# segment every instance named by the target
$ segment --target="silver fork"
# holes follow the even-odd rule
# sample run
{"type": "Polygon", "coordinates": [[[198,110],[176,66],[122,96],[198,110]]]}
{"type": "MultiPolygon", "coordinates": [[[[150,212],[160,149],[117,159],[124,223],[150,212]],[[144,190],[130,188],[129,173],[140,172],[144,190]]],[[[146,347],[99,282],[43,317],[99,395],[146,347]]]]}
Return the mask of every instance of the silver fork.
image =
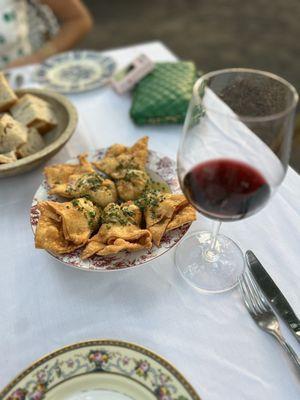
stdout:
{"type": "Polygon", "coordinates": [[[285,340],[281,333],[278,319],[268,303],[265,297],[256,283],[250,272],[247,269],[240,279],[240,286],[243,299],[247,309],[254,320],[261,329],[274,336],[289,355],[300,372],[300,360],[293,349],[285,340]]]}

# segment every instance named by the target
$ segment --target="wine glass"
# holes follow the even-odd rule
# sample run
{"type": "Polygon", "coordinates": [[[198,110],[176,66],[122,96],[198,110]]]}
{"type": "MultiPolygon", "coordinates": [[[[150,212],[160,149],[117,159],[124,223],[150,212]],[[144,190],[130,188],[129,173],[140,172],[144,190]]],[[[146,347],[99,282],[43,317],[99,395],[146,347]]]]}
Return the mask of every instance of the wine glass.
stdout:
{"type": "Polygon", "coordinates": [[[205,74],[194,85],[193,94],[185,120],[184,130],[178,152],[177,162],[179,179],[182,190],[190,202],[201,214],[215,221],[212,232],[201,231],[194,233],[183,240],[176,249],[175,262],[181,274],[191,285],[200,290],[215,293],[230,290],[238,283],[238,279],[244,269],[244,259],[242,251],[232,239],[218,233],[222,221],[236,221],[250,216],[260,210],[270,198],[281,183],[285,175],[288,163],[293,131],[295,109],[299,98],[294,87],[285,80],[271,73],[251,69],[235,68],[221,70],[205,74]]]}

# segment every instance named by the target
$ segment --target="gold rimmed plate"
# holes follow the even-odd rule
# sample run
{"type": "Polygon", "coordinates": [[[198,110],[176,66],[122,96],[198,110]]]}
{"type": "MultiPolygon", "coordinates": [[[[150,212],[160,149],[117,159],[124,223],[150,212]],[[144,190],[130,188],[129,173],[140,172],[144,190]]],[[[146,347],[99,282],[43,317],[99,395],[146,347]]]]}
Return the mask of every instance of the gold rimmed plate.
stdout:
{"type": "Polygon", "coordinates": [[[94,340],[74,344],[60,349],[43,357],[30,366],[20,374],[0,392],[0,399],[5,400],[134,400],[200,400],[199,396],[179,371],[166,360],[153,352],[141,346],[127,342],[115,340],[94,340]]]}

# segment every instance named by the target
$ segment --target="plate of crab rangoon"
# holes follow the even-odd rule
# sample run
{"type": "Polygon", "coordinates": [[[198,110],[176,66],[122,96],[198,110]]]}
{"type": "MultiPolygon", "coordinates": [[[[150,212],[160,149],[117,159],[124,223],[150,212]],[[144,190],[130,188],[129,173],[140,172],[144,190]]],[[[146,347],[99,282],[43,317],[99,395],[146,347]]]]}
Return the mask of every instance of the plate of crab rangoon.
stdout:
{"type": "Polygon", "coordinates": [[[191,224],[196,218],[196,212],[181,192],[177,176],[175,162],[168,157],[148,149],[148,137],[143,137],[130,147],[121,144],[117,144],[82,155],[65,163],[47,166],[44,170],[45,178],[35,194],[31,208],[30,219],[35,238],[35,248],[45,250],[58,260],[72,268],[90,271],[112,271],[136,267],[157,258],[172,248],[187,232],[191,224]]]}

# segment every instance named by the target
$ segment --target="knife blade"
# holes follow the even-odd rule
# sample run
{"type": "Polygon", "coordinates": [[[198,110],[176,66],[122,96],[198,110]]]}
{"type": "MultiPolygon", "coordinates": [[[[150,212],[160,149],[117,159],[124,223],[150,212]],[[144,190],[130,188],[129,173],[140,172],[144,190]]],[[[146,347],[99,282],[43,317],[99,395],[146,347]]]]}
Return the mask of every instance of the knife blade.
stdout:
{"type": "Polygon", "coordinates": [[[251,250],[246,251],[246,261],[249,268],[256,281],[266,297],[282,319],[284,320],[291,331],[300,343],[300,321],[294,312],[287,300],[282,293],[268,273],[251,250]]]}

